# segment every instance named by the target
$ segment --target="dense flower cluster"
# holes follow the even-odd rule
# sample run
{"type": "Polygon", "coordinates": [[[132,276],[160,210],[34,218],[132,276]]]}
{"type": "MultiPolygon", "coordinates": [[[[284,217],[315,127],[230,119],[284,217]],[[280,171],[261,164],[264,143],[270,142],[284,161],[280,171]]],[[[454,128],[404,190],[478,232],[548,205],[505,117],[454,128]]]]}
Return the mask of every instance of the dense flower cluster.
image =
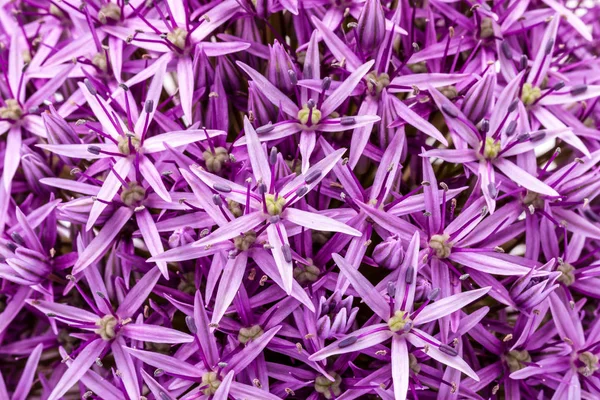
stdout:
{"type": "Polygon", "coordinates": [[[600,200],[600,4],[594,1],[530,0],[15,0],[0,2],[0,230],[0,400],[101,399],[105,400],[246,399],[600,399],[600,200]]]}

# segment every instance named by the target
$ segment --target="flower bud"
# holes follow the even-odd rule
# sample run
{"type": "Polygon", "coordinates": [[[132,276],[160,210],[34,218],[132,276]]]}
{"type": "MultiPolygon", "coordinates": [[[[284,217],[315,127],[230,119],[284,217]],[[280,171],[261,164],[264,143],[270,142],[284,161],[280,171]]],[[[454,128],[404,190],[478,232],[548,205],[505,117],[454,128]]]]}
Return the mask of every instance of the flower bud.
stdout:
{"type": "Polygon", "coordinates": [[[285,93],[291,93],[294,85],[293,79],[297,80],[292,61],[282,45],[277,41],[276,41],[269,49],[269,61],[267,71],[267,78],[280,90],[285,93]]]}
{"type": "Polygon", "coordinates": [[[385,268],[390,269],[395,269],[399,267],[403,260],[405,255],[401,239],[395,236],[390,236],[383,242],[376,246],[373,252],[372,257],[376,263],[385,268]]]}
{"type": "Polygon", "coordinates": [[[488,73],[478,82],[469,89],[465,96],[462,109],[464,114],[474,123],[478,123],[488,112],[492,104],[494,97],[494,89],[496,81],[494,73],[488,73]]]}
{"type": "Polygon", "coordinates": [[[357,31],[360,48],[364,51],[372,51],[382,44],[385,34],[385,17],[383,8],[379,0],[367,0],[364,5],[358,20],[357,31]]]}

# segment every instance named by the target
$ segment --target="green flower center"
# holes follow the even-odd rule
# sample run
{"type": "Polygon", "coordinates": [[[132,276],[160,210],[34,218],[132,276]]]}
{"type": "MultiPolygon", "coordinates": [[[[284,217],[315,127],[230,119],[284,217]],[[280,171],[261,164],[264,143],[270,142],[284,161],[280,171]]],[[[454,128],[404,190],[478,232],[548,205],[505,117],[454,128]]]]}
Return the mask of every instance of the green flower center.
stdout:
{"type": "Polygon", "coordinates": [[[329,379],[322,375],[318,376],[315,380],[314,387],[316,392],[320,393],[327,399],[332,399],[334,395],[336,397],[341,394],[341,390],[340,386],[342,381],[342,379],[340,375],[334,372],[328,372],[329,375],[335,379],[332,383],[329,379]]]}
{"type": "Polygon", "coordinates": [[[489,38],[493,36],[494,34],[493,22],[491,18],[483,18],[481,22],[481,26],[480,33],[481,38],[489,38]]]}
{"type": "Polygon", "coordinates": [[[533,206],[535,210],[536,209],[543,209],[544,207],[544,200],[538,193],[530,191],[527,191],[525,196],[523,198],[523,203],[527,206],[533,206]]]}
{"type": "Polygon", "coordinates": [[[249,249],[255,242],[256,240],[256,232],[254,231],[248,231],[243,234],[244,235],[237,236],[234,240],[234,244],[235,248],[239,251],[245,251],[249,249]]]}
{"type": "Polygon", "coordinates": [[[536,101],[541,97],[541,91],[539,87],[533,87],[531,83],[526,83],[523,85],[521,99],[523,103],[527,106],[532,104],[536,101]]]}
{"type": "Polygon", "coordinates": [[[206,168],[209,172],[216,173],[220,172],[225,162],[229,159],[229,155],[227,151],[224,147],[217,147],[214,152],[207,150],[203,152],[203,158],[205,162],[206,168]]]}
{"type": "Polygon", "coordinates": [[[238,341],[243,344],[245,344],[248,342],[261,336],[264,332],[260,325],[257,324],[250,327],[240,329],[238,335],[238,341]]]}
{"type": "Polygon", "coordinates": [[[394,314],[388,321],[388,326],[392,332],[397,332],[403,330],[407,324],[411,322],[408,311],[397,310],[394,314]]]}
{"type": "Polygon", "coordinates": [[[500,141],[497,141],[491,137],[487,137],[485,141],[483,155],[484,158],[490,160],[496,159],[501,150],[501,145],[500,141]]]}
{"type": "Polygon", "coordinates": [[[568,263],[562,263],[558,266],[557,270],[561,272],[561,275],[558,277],[558,281],[568,286],[572,285],[575,281],[576,279],[574,273],[575,268],[570,264],[568,263]]]}
{"type": "Polygon", "coordinates": [[[206,387],[203,389],[203,393],[208,396],[214,395],[221,383],[221,381],[218,376],[216,372],[206,372],[202,377],[202,387],[206,387]]]}
{"type": "Polygon", "coordinates": [[[134,182],[130,182],[128,188],[124,189],[121,194],[121,201],[126,205],[130,207],[135,207],[140,206],[145,197],[146,191],[143,187],[134,182]]]}
{"type": "Polygon", "coordinates": [[[100,70],[105,71],[107,70],[107,63],[106,56],[105,54],[100,52],[101,53],[96,53],[92,58],[92,64],[99,68],[100,70]]]}
{"type": "Polygon", "coordinates": [[[167,40],[177,47],[183,50],[185,48],[186,44],[186,40],[188,33],[187,31],[181,28],[175,28],[175,29],[167,34],[167,40]]]}
{"type": "Polygon", "coordinates": [[[578,372],[587,377],[592,375],[596,371],[599,369],[599,361],[598,357],[594,354],[588,351],[582,353],[578,355],[578,360],[584,364],[584,365],[578,368],[578,372]]]}
{"type": "Polygon", "coordinates": [[[321,116],[321,111],[314,107],[310,110],[306,104],[304,107],[298,111],[297,118],[301,124],[308,126],[309,120],[310,117],[310,126],[315,125],[319,123],[321,119],[322,115],[321,116]]]}
{"type": "Polygon", "coordinates": [[[271,194],[265,194],[265,201],[268,214],[273,215],[278,215],[282,212],[286,202],[285,198],[279,196],[275,200],[275,196],[271,194]]]}
{"type": "Polygon", "coordinates": [[[527,350],[513,350],[508,352],[506,356],[506,362],[511,372],[514,372],[526,367],[526,363],[531,362],[531,358],[527,350]]]}
{"type": "Polygon", "coordinates": [[[378,96],[380,95],[384,88],[386,88],[390,83],[390,79],[387,73],[378,74],[374,71],[366,75],[367,87],[369,92],[378,96]]]}
{"type": "Polygon", "coordinates": [[[130,142],[136,152],[140,148],[141,144],[140,140],[136,136],[132,135],[127,135],[119,137],[117,148],[118,147],[119,152],[125,155],[131,155],[131,150],[129,144],[130,142]]]}
{"type": "Polygon", "coordinates": [[[115,328],[118,322],[116,318],[112,315],[105,315],[94,324],[100,328],[95,330],[95,333],[99,335],[103,340],[108,341],[112,340],[116,335],[115,328]]]}
{"type": "Polygon", "coordinates": [[[100,9],[98,13],[98,18],[101,23],[106,24],[108,19],[112,19],[110,20],[116,21],[120,20],[121,16],[121,9],[117,4],[109,2],[103,5],[100,9]]]}
{"type": "Polygon", "coordinates": [[[448,242],[449,236],[448,234],[437,234],[432,236],[429,243],[429,247],[435,251],[437,257],[441,259],[447,258],[451,254],[452,244],[448,242]]]}
{"type": "Polygon", "coordinates": [[[13,99],[5,99],[6,106],[0,108],[0,117],[4,119],[8,119],[16,121],[20,119],[23,114],[23,111],[19,104],[17,100],[13,99]]]}
{"type": "MultiPolygon", "coordinates": [[[[300,283],[315,282],[318,278],[320,274],[319,268],[311,264],[304,266],[296,266],[293,271],[294,278],[300,283]]],[[[313,261],[310,258],[309,261],[313,261]]]]}

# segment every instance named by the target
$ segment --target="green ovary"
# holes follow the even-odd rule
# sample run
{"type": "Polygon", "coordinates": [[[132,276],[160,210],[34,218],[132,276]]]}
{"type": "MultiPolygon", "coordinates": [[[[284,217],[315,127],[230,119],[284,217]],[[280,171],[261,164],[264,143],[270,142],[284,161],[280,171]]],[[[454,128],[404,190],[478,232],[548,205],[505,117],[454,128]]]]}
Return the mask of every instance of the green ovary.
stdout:
{"type": "Polygon", "coordinates": [[[274,195],[270,194],[265,194],[265,201],[268,214],[273,215],[278,215],[282,212],[285,205],[286,201],[282,196],[278,196],[276,200],[274,195]]]}
{"type": "Polygon", "coordinates": [[[238,337],[238,341],[243,344],[244,344],[261,336],[264,332],[260,325],[253,325],[253,326],[246,328],[242,328],[239,330],[238,337]]]}
{"type": "Polygon", "coordinates": [[[452,244],[448,243],[449,235],[447,234],[437,234],[432,236],[429,243],[429,247],[435,251],[437,257],[441,259],[447,258],[451,254],[452,244]]]}
{"type": "Polygon", "coordinates": [[[310,117],[310,125],[314,125],[319,123],[321,119],[322,115],[321,116],[321,111],[316,108],[312,108],[312,115],[310,110],[306,104],[303,108],[298,111],[297,118],[302,125],[307,125],[310,117]]]}
{"type": "Polygon", "coordinates": [[[533,87],[531,83],[526,83],[523,85],[521,99],[524,105],[528,106],[534,103],[541,97],[541,91],[539,87],[533,87]]]}
{"type": "Polygon", "coordinates": [[[206,396],[214,395],[221,383],[221,381],[216,373],[211,371],[206,373],[202,376],[202,387],[204,387],[203,392],[206,396]]]}
{"type": "Polygon", "coordinates": [[[340,387],[342,380],[338,373],[332,372],[328,372],[329,375],[334,378],[333,382],[324,376],[318,376],[315,380],[314,387],[316,392],[320,393],[327,399],[331,399],[335,396],[339,396],[341,393],[340,387]]]}
{"type": "Polygon", "coordinates": [[[399,310],[388,320],[388,326],[392,332],[397,332],[403,330],[407,324],[411,322],[408,312],[399,310]]]}

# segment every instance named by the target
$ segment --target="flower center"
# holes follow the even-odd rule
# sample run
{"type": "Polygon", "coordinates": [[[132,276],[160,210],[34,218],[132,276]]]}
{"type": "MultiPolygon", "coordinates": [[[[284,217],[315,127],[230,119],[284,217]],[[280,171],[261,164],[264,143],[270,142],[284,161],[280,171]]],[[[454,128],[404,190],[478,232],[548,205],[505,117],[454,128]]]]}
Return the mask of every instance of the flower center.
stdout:
{"type": "Polygon", "coordinates": [[[455,86],[449,85],[450,86],[445,86],[441,88],[440,87],[440,91],[444,96],[450,100],[452,100],[458,96],[458,91],[455,86]]]}
{"type": "Polygon", "coordinates": [[[448,243],[449,235],[447,234],[437,234],[432,236],[429,243],[429,247],[435,251],[437,257],[441,259],[447,258],[451,254],[452,244],[448,243]]]}
{"type": "Polygon", "coordinates": [[[15,121],[19,120],[23,114],[23,111],[19,104],[17,100],[13,99],[7,99],[5,102],[6,106],[0,108],[0,118],[9,119],[15,121]]]}
{"type": "Polygon", "coordinates": [[[306,126],[310,126],[318,124],[322,118],[321,111],[316,108],[317,107],[310,108],[305,104],[304,107],[298,111],[297,118],[300,122],[302,124],[306,126]],[[309,123],[310,120],[310,125],[309,123]]]}
{"type": "Polygon", "coordinates": [[[96,321],[95,325],[99,327],[99,328],[95,330],[95,333],[102,337],[103,340],[108,341],[112,340],[116,335],[115,328],[118,322],[114,316],[109,314],[104,316],[100,319],[96,321]]]}
{"type": "Polygon", "coordinates": [[[238,337],[238,341],[243,344],[245,344],[250,341],[259,337],[264,333],[263,329],[258,324],[247,328],[242,328],[239,330],[238,337]]]}
{"type": "Polygon", "coordinates": [[[107,63],[106,56],[104,53],[100,52],[95,54],[92,59],[92,64],[99,68],[101,70],[105,72],[107,69],[107,63]]]}
{"type": "Polygon", "coordinates": [[[544,207],[544,201],[542,197],[537,193],[532,191],[527,191],[525,196],[523,199],[523,203],[527,206],[533,206],[535,210],[536,209],[543,209],[544,207]]]}
{"type": "Polygon", "coordinates": [[[568,263],[562,263],[558,266],[557,270],[561,272],[561,275],[559,276],[557,280],[562,283],[568,286],[572,285],[575,281],[576,279],[574,273],[575,268],[570,264],[568,263]]]}
{"type": "Polygon", "coordinates": [[[296,266],[293,271],[294,278],[300,283],[315,282],[318,278],[320,274],[319,268],[312,264],[312,261],[313,260],[308,259],[311,263],[311,264],[304,266],[296,266]]]}
{"type": "Polygon", "coordinates": [[[483,155],[484,158],[490,160],[496,159],[501,149],[501,145],[500,141],[496,141],[495,139],[491,137],[487,137],[485,141],[483,155]]]}
{"type": "Polygon", "coordinates": [[[533,87],[531,83],[526,83],[523,85],[521,99],[523,103],[527,106],[532,104],[536,101],[541,97],[541,91],[539,87],[533,87]]]}
{"type": "Polygon", "coordinates": [[[115,21],[119,21],[121,18],[121,9],[117,4],[109,2],[103,5],[100,9],[98,13],[98,19],[102,24],[106,24],[108,19],[115,21]]]}
{"type": "Polygon", "coordinates": [[[167,34],[167,40],[177,47],[183,50],[186,46],[186,40],[188,33],[187,31],[179,27],[177,28],[167,34]]]}
{"type": "Polygon", "coordinates": [[[243,234],[244,235],[237,236],[234,240],[234,244],[235,248],[239,251],[245,251],[249,249],[255,242],[256,240],[256,232],[254,231],[248,231],[243,234]]]}
{"type": "Polygon", "coordinates": [[[379,96],[385,87],[386,88],[390,83],[390,79],[388,73],[382,73],[379,75],[374,71],[366,75],[367,85],[368,91],[373,95],[379,96]]]}
{"type": "Polygon", "coordinates": [[[203,393],[208,396],[214,395],[221,383],[221,381],[218,376],[216,372],[211,371],[206,373],[202,376],[202,387],[206,387],[203,389],[203,393]]]}
{"type": "Polygon", "coordinates": [[[512,350],[507,353],[506,358],[506,362],[511,372],[514,372],[526,367],[526,363],[531,362],[531,358],[527,350],[512,350]]]}
{"type": "Polygon", "coordinates": [[[124,189],[121,194],[121,201],[126,205],[130,207],[135,207],[139,206],[144,199],[145,198],[146,190],[135,182],[130,182],[128,188],[124,189]]]}
{"type": "Polygon", "coordinates": [[[224,164],[229,158],[227,150],[223,147],[217,147],[214,152],[207,150],[203,152],[203,158],[206,164],[206,168],[209,172],[216,173],[220,172],[224,164]]]}
{"type": "Polygon", "coordinates": [[[231,200],[227,200],[227,206],[230,212],[237,218],[243,215],[243,213],[240,204],[236,202],[231,200]]]}
{"type": "Polygon", "coordinates": [[[273,215],[278,215],[282,212],[286,202],[285,198],[281,196],[276,197],[271,194],[266,194],[265,197],[266,206],[268,214],[273,215]]]}
{"type": "Polygon", "coordinates": [[[342,379],[340,375],[334,372],[328,372],[329,375],[335,379],[332,383],[329,379],[322,375],[318,376],[315,380],[314,387],[316,392],[320,393],[327,399],[331,399],[335,396],[339,396],[341,393],[340,384],[341,386],[342,379]]]}
{"type": "Polygon", "coordinates": [[[133,148],[136,152],[140,147],[140,141],[136,136],[132,135],[126,135],[121,137],[120,137],[118,141],[118,149],[121,153],[125,155],[129,155],[131,154],[131,150],[129,145],[130,141],[133,148]]]}
{"type": "Polygon", "coordinates": [[[397,332],[403,330],[411,321],[409,317],[409,313],[401,310],[397,310],[394,315],[388,320],[388,324],[389,328],[392,332],[397,332]]]}
{"type": "Polygon", "coordinates": [[[578,355],[578,360],[584,365],[578,368],[578,372],[587,377],[591,376],[593,373],[599,369],[599,360],[597,356],[589,351],[586,351],[578,355]]]}
{"type": "Polygon", "coordinates": [[[483,18],[481,22],[480,35],[480,37],[484,39],[487,38],[494,36],[494,32],[493,23],[491,18],[483,18]]]}

